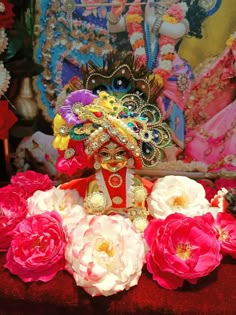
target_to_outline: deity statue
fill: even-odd
[[[163,122],[160,110],[153,104],[146,104],[137,94],[128,94],[119,99],[104,91],[100,92],[98,96],[87,90],[83,89],[71,93],[66,99],[63,105],[59,108],[54,120],[54,137],[53,146],[59,150],[59,156],[56,166],[59,171],[74,173],[79,169],[88,168],[93,168],[95,173],[85,178],[75,179],[67,183],[60,185],[60,189],[76,189],[84,200],[84,207],[88,214],[120,214],[130,218],[138,230],[143,231],[147,224],[148,211],[146,205],[147,195],[151,188],[152,183],[138,176],[134,170],[144,167],[155,167],[161,159],[165,149],[171,142],[171,137],[168,126]]]

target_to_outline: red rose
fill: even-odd
[[[0,139],[7,139],[8,137],[8,132],[10,128],[14,125],[17,120],[17,118],[13,112],[8,108],[8,102],[3,100],[1,101],[0,102]],[[1,23],[1,17],[0,18],[0,25]],[[1,16],[1,13],[0,15]]]
[[[14,22],[14,20],[13,18],[15,15],[12,10],[13,9],[13,5],[7,1],[5,0],[1,0],[0,3],[0,29],[1,27],[6,28],[11,28]]]
[[[29,195],[33,195],[34,192],[38,190],[44,191],[48,190],[52,188],[52,182],[48,175],[47,174],[43,174],[30,170],[28,170],[24,172],[19,172],[14,176],[12,176],[10,181],[12,185],[18,186],[25,189]]]
[[[197,182],[201,184],[203,186],[206,193],[206,199],[210,202],[213,197],[214,197],[218,190],[215,186],[213,182],[211,180],[205,179],[201,179],[203,180],[197,180]]]
[[[54,211],[52,212],[47,212],[24,219],[17,227],[14,233],[14,236],[11,245],[7,254],[7,262],[4,266],[9,269],[11,273],[15,274],[21,278],[25,282],[36,281],[40,280],[45,282],[51,280],[56,274],[60,270],[64,268],[65,264],[64,252],[66,243],[64,230],[61,224],[61,217]]]
[[[215,184],[217,191],[223,188],[227,189],[228,191],[232,188],[236,188],[236,181],[235,179],[225,178],[220,178],[215,180]]]

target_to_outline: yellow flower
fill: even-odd
[[[175,24],[177,23],[177,21],[175,17],[172,17],[166,14],[162,16],[164,17],[161,19],[165,22]]]
[[[226,45],[231,48],[236,45],[236,33],[235,33],[231,35],[226,42]]]
[[[108,97],[109,95],[106,91],[103,91],[99,92],[99,97],[104,98],[104,97]]]
[[[54,139],[52,143],[52,146],[61,150],[66,150],[68,146],[69,138],[70,140],[69,132],[69,128],[68,126],[62,117],[58,114],[57,114],[54,119],[53,123]]]
[[[155,81],[156,81],[158,85],[163,86],[164,85],[164,81],[162,77],[158,74],[153,74],[149,76],[149,78],[150,80],[155,79]]]
[[[230,36],[226,42],[226,45],[229,47],[231,47],[233,43],[234,40],[232,36]]]
[[[128,15],[127,15],[126,19],[126,23],[139,23],[139,24],[143,21],[143,17],[138,14],[130,14]]]

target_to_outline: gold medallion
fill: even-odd
[[[121,176],[121,175],[116,174],[112,174],[112,176],[111,174],[108,180],[109,185],[113,188],[117,188],[121,186],[123,182],[123,180]]]
[[[120,196],[116,196],[112,198],[112,202],[115,204],[120,204],[124,201],[123,200]]]

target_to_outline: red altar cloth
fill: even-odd
[[[142,315],[149,314],[174,315],[172,314],[199,315],[236,315],[236,261],[229,257],[225,257],[219,268],[213,272],[208,277],[200,279],[197,285],[187,285],[179,290],[171,291],[160,288],[157,283],[153,281],[151,276],[145,269],[140,279],[138,286],[134,287],[128,291],[124,291],[109,297],[92,297],[85,292],[82,288],[76,286],[74,279],[66,272],[59,272],[55,278],[47,283],[38,282],[36,283],[24,283],[17,277],[12,275],[3,266],[5,262],[5,254],[0,253],[0,315],[10,315],[14,314],[21,315],[62,314],[84,314],[88,315],[99,314],[111,314],[115,315],[122,314],[138,314]]]

